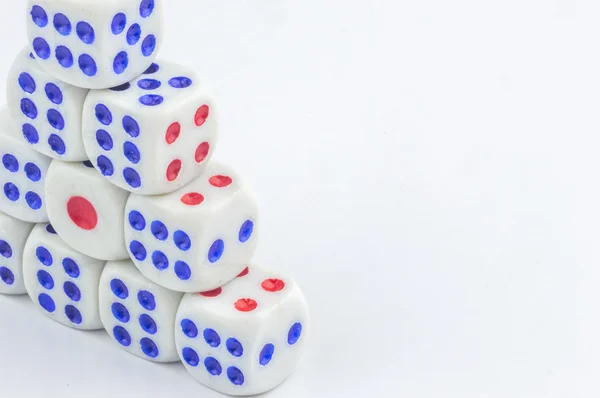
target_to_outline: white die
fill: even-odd
[[[129,260],[115,262],[108,262],[101,278],[99,295],[100,305],[100,314],[104,327],[113,339],[125,350],[139,357],[155,362],[174,362],[179,360],[174,341],[174,321],[178,306],[182,297],[182,293],[174,292],[159,286],[145,278]]]
[[[212,156],[218,135],[218,118],[214,99],[193,71],[185,67],[161,60],[151,66],[147,72],[134,81],[117,88],[90,92],[85,102],[83,113],[83,140],[89,158],[102,175],[117,186],[135,193],[150,195],[172,192],[198,176]]]
[[[67,326],[84,330],[94,330],[102,328],[98,307],[98,289],[100,278],[105,262],[85,256],[69,247],[56,233],[50,224],[38,224],[33,229],[26,243],[23,255],[23,270],[26,289],[33,302],[40,307],[42,311],[52,319]]]
[[[28,47],[21,51],[14,61],[9,73],[7,84],[7,101],[10,113],[22,134],[23,138],[35,149],[41,153],[50,157],[68,161],[86,160],[87,156],[84,149],[81,134],[81,123],[83,104],[89,90],[69,85],[49,75],[40,67]]]
[[[22,255],[25,244],[30,233],[35,224],[21,221],[0,212],[0,294],[17,295],[26,293],[23,277]]]
[[[79,0],[27,0],[27,31],[30,46],[42,68],[51,75],[69,84],[84,88],[99,89],[116,86],[134,79],[148,68],[156,57],[163,37],[163,0],[105,0],[101,1]]]
[[[73,248],[91,257],[106,260],[116,260],[128,258],[128,253],[125,246],[123,226],[124,220],[124,209],[129,193],[111,184],[101,176],[97,172],[89,162],[69,163],[54,160],[48,170],[48,175],[46,183],[46,192],[48,216],[53,226],[63,239]]]
[[[136,265],[147,278],[170,289],[185,292],[195,292],[213,289],[227,283],[243,270],[254,253],[257,244],[258,226],[258,205],[252,191],[232,169],[214,161],[209,163],[204,173],[194,181],[172,193],[160,196],[143,196],[132,193],[126,205],[125,228],[125,238],[131,257]]]
[[[2,163],[0,167],[0,186],[2,190],[0,194],[0,211],[20,220],[30,222],[48,222],[44,185],[51,159],[36,151],[18,136],[17,129],[9,114],[8,107],[1,107],[0,112],[0,159]]]
[[[301,357],[307,338],[309,323],[308,307],[300,289],[292,279],[273,270],[258,266],[252,266],[224,287],[209,292],[185,294],[177,313],[175,338],[177,349],[186,368],[199,382],[219,392],[231,395],[254,395],[273,389],[293,373]]]

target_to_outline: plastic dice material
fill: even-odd
[[[258,207],[256,199],[250,188],[235,171],[228,167],[213,161],[207,167],[205,173],[189,184],[170,194],[159,196],[131,195],[126,206],[125,227],[125,237],[130,256],[136,265],[145,276],[156,283],[177,291],[192,292],[214,289],[228,282],[243,270],[252,257],[258,241]]]
[[[46,189],[48,215],[53,226],[66,243],[75,249],[91,257],[106,260],[115,260],[128,258],[128,254],[125,246],[123,226],[124,218],[124,209],[129,193],[109,183],[98,173],[89,162],[77,163],[68,163],[54,160],[49,168]]]
[[[40,307],[41,311],[57,322],[73,328],[87,330],[102,329],[98,307],[98,289],[100,278],[105,262],[85,256],[69,247],[57,234],[50,224],[38,224],[33,230],[27,241],[24,251],[23,260],[24,277],[26,289],[34,303]]]
[[[163,37],[163,0],[27,0],[27,30],[30,47],[41,67],[51,75],[74,86],[92,89],[108,88],[122,84],[135,78],[148,68],[157,55]]]
[[[20,220],[28,222],[48,222],[44,185],[51,159],[36,151],[18,135],[17,128],[10,117],[7,107],[1,107],[0,112],[0,159],[2,163],[0,167],[0,211]]]
[[[114,262],[109,262],[104,270],[100,283],[100,314],[104,327],[116,343],[122,348],[134,355],[153,362],[171,362],[178,361],[178,357],[174,343],[174,321],[177,309],[182,297],[181,293],[174,292],[159,286],[145,278],[129,260]]]
[[[23,279],[23,264],[22,258],[25,244],[30,233],[35,224],[21,221],[0,212],[0,294],[16,295],[25,294],[26,291]]]
[[[85,103],[83,113],[83,140],[89,158],[102,175],[115,185],[132,192],[147,195],[161,194],[171,192],[191,181],[203,171],[214,151],[218,134],[218,117],[214,99],[193,71],[188,68],[167,61],[157,61],[139,78],[118,88],[90,92]]]
[[[81,123],[83,104],[89,90],[69,85],[49,75],[38,64],[30,50],[26,47],[16,58],[10,70],[7,85],[7,101],[10,113],[16,123],[23,139],[39,152],[50,157],[67,161],[82,161],[87,159],[82,140],[81,129]]]
[[[250,266],[229,284],[208,292],[185,294],[177,314],[175,339],[178,352],[187,370],[201,383],[224,394],[235,395],[253,395],[268,391],[280,384],[294,371],[300,359],[306,343],[309,326],[309,316],[306,301],[300,289],[291,278],[279,272],[260,266]]]

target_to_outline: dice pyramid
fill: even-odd
[[[213,158],[220,137],[218,102],[200,76],[190,67],[158,57],[164,33],[165,0],[28,0],[26,6],[27,45],[14,57],[7,79],[6,105],[0,107],[0,294],[11,295],[28,294],[41,313],[66,326],[84,331],[104,328],[117,348],[151,362],[182,362],[193,378],[207,387],[232,396],[256,395],[277,387],[293,373],[305,347],[310,326],[308,306],[300,288],[290,276],[253,262],[260,231],[259,207],[255,195],[241,173]]]

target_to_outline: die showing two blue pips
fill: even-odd
[[[2,265],[4,266],[0,266],[0,280],[7,285],[12,285],[15,281],[15,277],[13,272],[9,267]],[[9,259],[13,256],[13,252],[12,248],[10,244],[4,240],[0,240],[0,255],[4,258]]]

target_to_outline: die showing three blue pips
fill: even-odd
[[[308,329],[308,312],[302,292],[290,277],[249,263],[254,253],[260,228],[258,205],[253,193],[234,170],[212,160],[218,137],[218,108],[211,94],[193,70],[165,60],[155,60],[162,38],[163,0],[28,0],[27,29],[30,47],[19,56],[9,78],[11,113],[26,147],[55,159],[50,167],[32,159],[18,146],[1,155],[0,184],[8,186],[0,200],[0,210],[11,210],[11,204],[21,202],[34,214],[45,214],[53,224],[38,224],[30,234],[23,252],[23,280],[29,294],[38,307],[51,318],[70,327],[85,329],[105,328],[113,341],[126,351],[152,362],[182,361],[192,376],[208,387],[230,395],[254,395],[274,388],[293,372],[304,346]],[[7,286],[19,283],[19,275],[0,262],[0,282]],[[0,257],[10,258],[15,246],[3,240],[0,221]],[[45,185],[45,196],[34,197],[33,183]],[[25,173],[13,183],[10,178]]]

